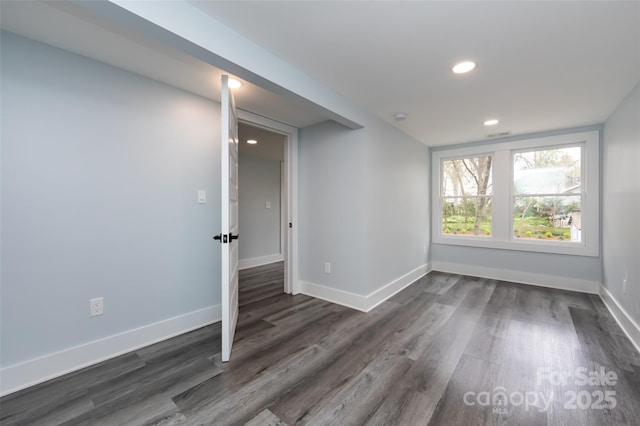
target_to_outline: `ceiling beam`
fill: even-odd
[[[70,0],[74,4],[98,14],[121,25],[136,31],[271,92],[284,97],[351,129],[358,129],[364,127],[359,123],[361,114],[357,108],[339,95],[251,41],[230,29],[186,2],[152,2],[108,0],[93,1],[79,0]]]

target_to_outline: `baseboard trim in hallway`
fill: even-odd
[[[188,332],[221,320],[221,305],[214,305],[209,307],[116,334],[53,353],[2,368],[0,372],[0,397],[69,373],[144,347]]]
[[[365,312],[369,311],[385,301],[431,271],[431,264],[425,264],[390,282],[379,289],[365,296],[306,281],[300,281],[301,293],[313,297]]]
[[[240,259],[238,262],[239,269],[242,270],[255,267],[269,264],[282,261],[284,260],[284,256],[281,253],[275,254],[253,258],[245,259]]]

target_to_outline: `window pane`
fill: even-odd
[[[449,160],[443,160],[442,165],[442,179],[441,196],[459,196],[461,197],[492,194],[492,156],[482,156],[461,159]]]
[[[581,242],[582,225],[581,214],[581,196],[530,197],[522,196],[515,196],[513,208],[514,216],[514,227],[513,232],[515,238],[572,242]]]
[[[514,169],[513,179],[515,194],[579,194],[581,190],[581,147],[575,147],[561,148],[515,153],[513,157]]]
[[[471,197],[467,198],[457,197],[447,197],[442,199],[442,233],[450,235],[485,236],[490,236],[492,231],[491,204],[491,197]]]

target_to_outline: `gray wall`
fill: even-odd
[[[281,253],[280,243],[281,221],[280,212],[281,162],[256,156],[240,154],[239,159],[239,224],[241,236],[239,247],[239,256],[241,260],[273,255]],[[266,202],[271,202],[271,209],[266,209]]]
[[[299,138],[299,275],[302,280],[359,294],[366,294],[368,286],[365,280],[365,238],[366,232],[365,219],[365,183],[364,130],[350,130],[332,121],[301,129]],[[332,263],[332,274],[324,274],[324,262]]]
[[[432,244],[432,262],[443,261],[463,264],[470,267],[491,268],[514,271],[521,273],[540,274],[558,277],[598,282],[601,274],[600,258],[596,257],[565,255],[519,251],[459,246],[440,244]]]
[[[299,171],[300,235],[300,276],[302,280],[362,295],[367,295],[426,263],[428,254],[424,254],[424,246],[429,244],[429,217],[428,206],[429,170],[428,147],[375,118],[363,117],[364,129],[351,130],[334,123],[326,123],[302,129],[300,133]],[[332,262],[332,274],[324,274],[324,262]]]
[[[370,122],[367,127],[366,164],[367,260],[366,264],[368,292],[372,292],[386,284],[427,263],[430,242],[429,233],[430,220],[429,203],[429,150],[425,145],[414,140],[392,127],[382,123]]]
[[[211,239],[219,227],[219,106],[202,98],[92,60],[3,32],[1,55],[2,144],[1,263],[1,361],[4,366],[220,303],[219,248]],[[93,318],[88,316],[90,298],[104,296],[105,315]],[[196,204],[196,190],[206,189],[208,204]]]
[[[637,323],[640,323],[640,225],[638,221],[638,213],[640,209],[640,169],[638,165],[640,158],[640,83],[630,93],[604,125],[603,161],[602,234],[603,262],[603,283],[617,301]],[[623,291],[623,281],[626,277],[628,290]]]

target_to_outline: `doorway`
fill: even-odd
[[[297,259],[298,236],[297,229],[297,142],[298,130],[290,126],[246,111],[238,110],[239,160],[240,181],[239,186],[239,196],[240,232],[243,236],[239,241],[241,276],[265,273],[264,278],[273,280],[279,273],[280,293],[295,294],[299,293]],[[257,144],[248,144],[246,140],[256,140]]]
[[[282,295],[285,291],[284,286],[284,236],[285,230],[284,219],[285,213],[284,196],[284,155],[286,140],[284,135],[243,122],[238,122],[238,188],[239,196],[238,213],[239,227],[242,233],[242,238],[238,240],[239,246],[239,309],[248,304],[253,304]]]

